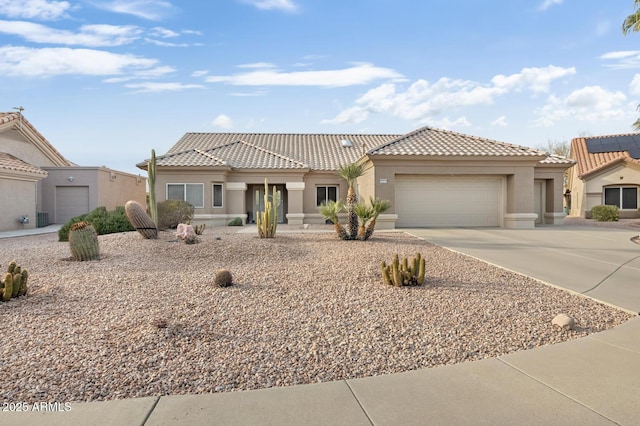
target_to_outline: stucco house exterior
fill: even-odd
[[[574,138],[571,143],[570,156],[577,163],[569,170],[567,185],[570,192],[566,194],[570,215],[590,218],[590,212],[593,207],[599,205],[615,205],[620,208],[620,218],[636,218],[640,217],[638,210],[640,206],[640,134],[623,134],[615,135]]]
[[[476,226],[531,228],[538,224],[560,224],[565,216],[563,209],[563,173],[574,162],[534,149],[428,127],[424,127],[405,135],[379,134],[281,134],[235,133],[187,133],[165,154],[157,157],[156,195],[158,202],[169,199],[182,199],[195,206],[194,221],[222,225],[237,216],[250,223],[263,208],[264,178],[280,192],[279,219],[293,225],[326,223],[317,210],[321,203],[346,197],[347,183],[335,174],[340,166],[356,162],[365,163],[366,173],[357,181],[357,191],[362,201],[371,197],[391,200],[391,209],[381,215],[377,222],[377,228],[413,227]],[[136,164],[145,171],[148,160]]]
[[[20,113],[0,113],[0,203],[3,211],[0,217],[0,231],[34,228],[55,223],[65,223],[72,217],[86,213],[100,206],[105,206],[109,211],[131,199],[144,203],[146,199],[146,178],[110,169],[106,167],[81,167],[69,161],[49,143],[41,133]]]

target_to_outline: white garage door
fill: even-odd
[[[406,176],[396,176],[395,185],[395,201],[398,218],[396,225],[400,227],[450,227],[501,226],[501,212],[503,211],[502,178],[498,176],[439,176],[429,175],[423,176],[410,175]]]
[[[56,186],[56,223],[65,223],[72,218],[89,212],[89,186]]]

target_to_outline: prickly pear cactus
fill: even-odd
[[[157,239],[157,227],[153,220],[149,216],[142,205],[134,200],[130,200],[125,205],[125,213],[129,221],[136,230],[146,239]]]
[[[73,259],[79,261],[97,260],[100,254],[97,233],[92,225],[88,222],[82,221],[72,225],[69,232],[69,239],[70,247]]]

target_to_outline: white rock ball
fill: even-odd
[[[561,327],[561,328],[569,330],[573,330],[575,327],[575,319],[568,315],[563,313],[557,315],[553,318],[552,323],[555,326]]]

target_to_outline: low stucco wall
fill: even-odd
[[[0,231],[6,231],[35,228],[36,224],[36,182],[30,181],[0,178],[0,204],[2,212],[0,214]],[[23,224],[17,220],[23,216],[28,216],[30,222]]]

